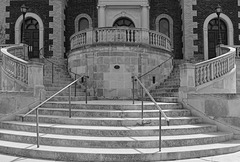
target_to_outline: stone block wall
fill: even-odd
[[[92,91],[99,99],[103,98],[112,99],[130,99],[132,95],[132,82],[131,77],[134,75],[138,76],[145,73],[155,67],[169,58],[170,56],[167,52],[143,47],[135,46],[119,46],[111,45],[113,46],[105,45],[88,48],[80,49],[71,53],[70,52],[68,63],[69,61],[69,68],[71,68],[73,72],[80,74],[86,74],[90,77],[89,80],[89,87]],[[155,84],[160,82],[170,74],[172,67],[172,62],[170,61],[160,68],[155,70],[145,77],[141,78],[146,87],[149,88],[153,85],[153,78],[154,76],[156,81]]]
[[[10,5],[10,0],[1,0],[0,11],[0,44],[5,44],[6,39],[9,39],[9,34],[7,34],[5,33],[5,29],[8,29],[9,27],[9,23],[6,22],[6,18],[9,17],[9,12],[6,11],[6,7]]]

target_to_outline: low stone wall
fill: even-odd
[[[225,131],[231,131],[235,133],[238,137],[236,138],[240,138],[240,106],[239,108],[240,102],[240,95],[232,94],[188,94],[186,98],[182,100],[182,102],[185,106],[185,107],[190,109],[194,115],[201,116],[204,120],[206,122],[217,124],[219,129]]]
[[[68,65],[70,69],[74,72],[78,74],[87,74],[89,77],[89,87],[95,95],[100,99],[130,99],[132,96],[132,82],[131,77],[134,75],[138,76],[150,70],[163,62],[168,59],[169,59],[170,55],[168,51],[141,46],[111,45],[108,44],[104,45],[100,45],[82,48],[71,52],[68,57]],[[164,66],[155,70],[145,77],[142,80],[147,88],[164,80],[170,73],[172,69],[172,60],[164,64]],[[155,83],[152,81],[155,80]]]
[[[39,96],[34,96],[33,92],[0,92],[0,120],[6,120],[13,119],[16,113],[24,113],[28,111],[29,109],[30,108],[37,105],[38,104],[40,99]],[[32,104],[33,103],[35,104]],[[30,105],[31,104],[33,105]]]

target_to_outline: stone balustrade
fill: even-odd
[[[25,53],[24,49],[24,45],[13,45],[15,46],[11,46],[4,48],[1,49],[2,59],[2,78],[1,85],[2,90],[7,90],[7,91],[11,90],[16,91],[22,91],[36,88],[36,86],[41,87],[43,86],[43,66],[41,63],[29,62],[22,59],[16,56],[14,56],[15,54],[18,55],[18,54],[22,55]]]
[[[99,43],[119,43],[117,42],[126,43],[134,43],[138,44],[140,43],[149,45],[155,47],[167,50],[167,51],[171,51],[171,42],[169,38],[165,35],[155,31],[145,30],[147,29],[131,28],[119,28],[109,27],[105,27],[103,28],[99,28],[91,30],[92,29],[81,31],[76,33],[70,38],[71,44],[71,50],[87,45],[89,45]]]
[[[180,66],[180,79],[181,81],[180,86],[180,90],[181,94],[191,92],[204,94],[221,93],[236,93],[236,73],[235,58],[236,52],[235,48],[228,47],[224,46],[225,47],[221,46],[221,55],[212,59],[208,60],[195,64],[189,63],[185,63],[181,65]]]
[[[227,53],[206,61],[202,62],[199,63],[195,65],[195,86],[198,86],[211,81],[220,77],[231,71],[234,67],[235,63],[235,53],[233,49],[228,52]]]

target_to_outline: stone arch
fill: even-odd
[[[203,27],[203,34],[204,50],[204,60],[207,60],[208,58],[208,25],[211,20],[215,18],[217,18],[217,14],[215,13],[213,13],[207,17],[204,22]],[[229,46],[233,45],[233,24],[229,17],[226,15],[222,13],[221,12],[220,17],[226,24],[227,26],[228,43]]]
[[[27,18],[31,17],[37,20],[39,25],[39,50],[43,48],[44,44],[44,27],[42,19],[36,14],[34,13],[28,12],[27,14],[26,12],[25,18]],[[17,20],[15,24],[15,44],[19,44],[21,41],[21,25],[23,20],[23,16],[21,15]]]
[[[162,14],[158,16],[155,21],[156,29],[156,31],[160,32],[159,31],[159,21],[163,18],[167,19],[169,22],[169,26],[170,30],[169,28],[170,36],[170,38],[173,45],[173,21],[172,17],[166,14]]]
[[[78,24],[80,19],[82,18],[86,18],[88,20],[89,24],[89,26],[90,30],[92,27],[92,21],[91,17],[87,14],[83,13],[81,14],[80,14],[76,17],[74,23],[75,21],[75,33],[78,32]]]

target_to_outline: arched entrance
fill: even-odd
[[[215,13],[213,13],[209,15],[205,20],[203,26],[203,36],[204,52],[204,60],[208,60],[209,58],[209,56],[208,51],[209,53],[208,47],[209,49],[208,40],[208,26],[210,21],[217,18],[217,14]],[[227,31],[227,45],[233,45],[233,24],[231,20],[228,16],[223,13],[220,14],[220,19],[225,23]]]
[[[37,58],[39,57],[39,51],[41,49],[43,49],[44,45],[44,28],[42,19],[36,14],[34,13],[29,12],[27,13],[26,14],[26,19],[25,23],[31,23],[29,24],[25,24],[26,26],[25,25],[26,29],[28,25],[29,30],[31,28],[38,28],[38,38],[39,36],[38,43],[38,50],[36,48],[37,46],[35,41],[35,45],[36,45],[34,50],[38,51],[37,53],[36,52],[33,54],[33,58]],[[21,43],[22,30],[22,26],[23,16],[21,15],[17,20],[15,24],[15,44],[17,44]],[[27,32],[25,35],[25,41],[27,37],[28,37]],[[35,31],[35,35],[32,37],[37,37]],[[37,56],[35,57],[35,55],[38,53],[38,57]],[[30,20],[37,20],[31,22]],[[37,25],[38,27],[35,26]],[[24,31],[26,32],[26,30]],[[42,54],[44,54],[43,52]],[[31,55],[30,57],[32,57]],[[28,21],[30,22],[27,22]],[[33,25],[30,25],[31,24]],[[44,50],[43,51],[44,53]]]
[[[216,57],[216,46],[218,45],[219,37],[219,30],[218,19],[216,18],[210,21],[208,25],[208,58],[210,59]],[[222,44],[228,45],[227,44],[227,37],[228,39],[227,32],[227,27],[224,21],[220,20],[220,29]]]
[[[39,58],[39,25],[37,20],[31,17],[30,17],[25,20],[25,42],[28,46],[28,56],[30,59],[33,58]],[[22,27],[21,29],[23,29],[23,24]]]
[[[121,17],[119,18],[114,22],[113,27],[135,27],[135,25],[132,20],[126,17]]]

